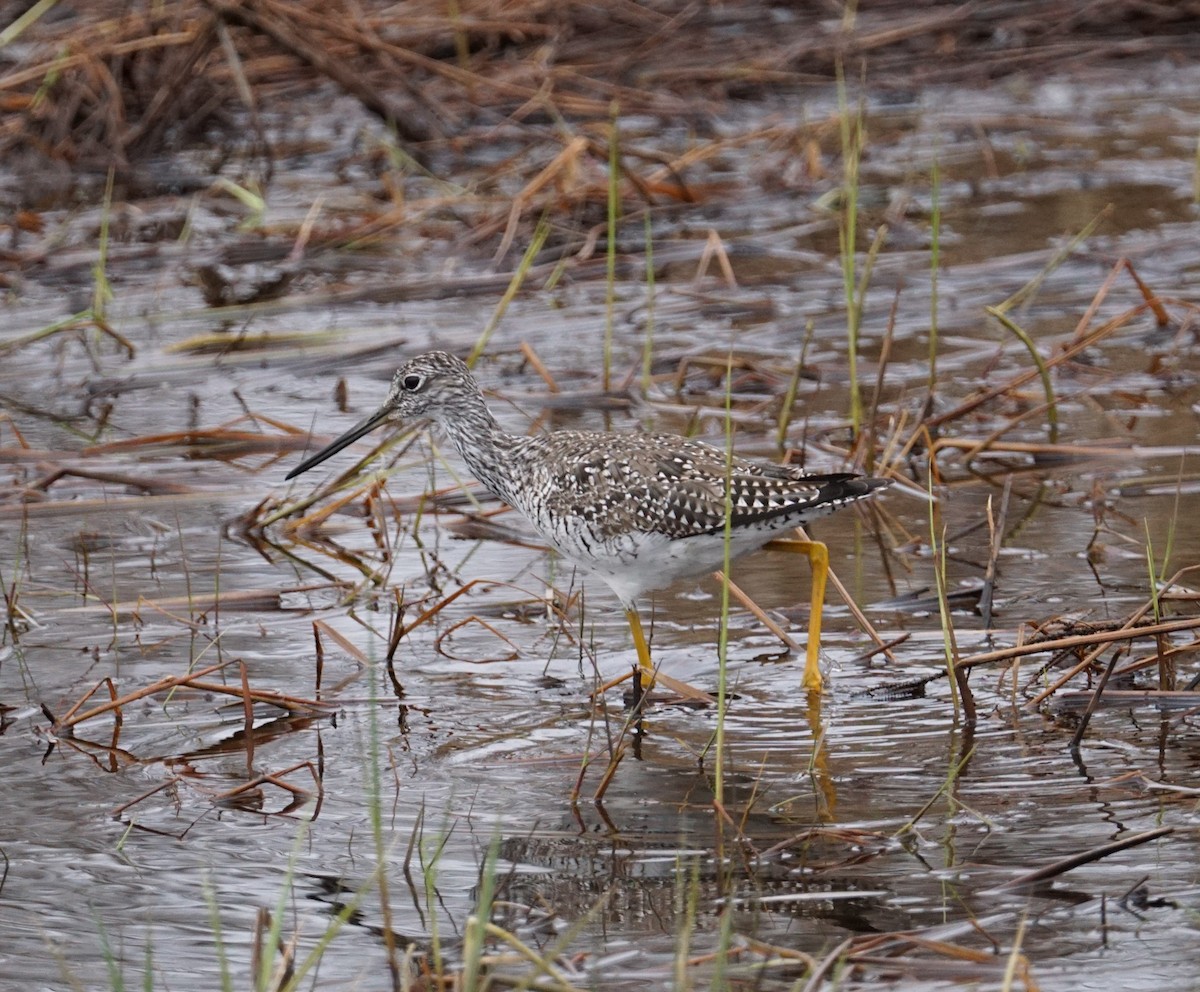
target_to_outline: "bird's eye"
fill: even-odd
[[[424,385],[424,379],[421,375],[411,374],[404,377],[402,385],[405,390],[411,392],[416,392]]]

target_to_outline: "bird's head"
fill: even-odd
[[[376,411],[293,469],[285,478],[290,479],[316,466],[363,436],[386,424],[398,426],[403,423],[423,419],[444,425],[449,417],[468,417],[480,407],[487,416],[476,381],[466,364],[455,356],[445,352],[429,352],[413,358],[395,373],[386,400]]]
[[[479,388],[468,366],[459,358],[446,352],[435,351],[419,355],[405,364],[395,373],[386,399],[376,416],[387,421],[398,423],[421,419],[443,422],[447,414],[461,412],[479,395]]]

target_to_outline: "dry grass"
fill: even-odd
[[[269,175],[274,154],[260,119],[327,98],[330,86],[352,97],[394,131],[402,157],[451,182],[474,148],[502,142],[510,151],[491,181],[479,186],[471,241],[486,241],[503,254],[519,223],[550,208],[556,216],[602,224],[611,109],[694,127],[697,141],[689,153],[674,159],[635,144],[621,148],[622,196],[632,203],[696,202],[712,194],[687,180],[687,172],[724,145],[705,133],[705,112],[773,90],[833,79],[837,66],[870,61],[872,87],[879,90],[970,80],[1140,55],[1186,54],[1200,15],[1200,3],[1149,4],[1136,0],[1079,3],[874,3],[848,18],[839,3],[780,23],[769,5],[710,6],[671,2],[644,5],[608,0],[597,5],[467,0],[449,17],[442,3],[330,3],[311,0],[175,0],[143,6],[109,0],[40,19],[22,31],[23,58],[0,76],[0,101],[8,112],[0,126],[0,155],[28,176],[30,205],[57,186],[60,193],[114,169],[121,187],[154,185],[150,162],[223,133],[226,156],[256,158]],[[319,232],[313,243],[369,239],[395,220],[384,214],[353,229]],[[436,194],[421,204],[395,202],[398,212],[438,211]],[[239,122],[247,111],[253,126],[248,137]]]

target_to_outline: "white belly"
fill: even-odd
[[[628,609],[643,592],[665,588],[681,578],[701,576],[724,566],[725,558],[725,535],[705,535],[673,540],[657,534],[632,533],[596,546],[577,540],[578,534],[555,536],[554,544],[563,555],[605,581]],[[773,537],[772,531],[764,528],[761,532],[737,534],[731,542],[730,560],[761,546]]]

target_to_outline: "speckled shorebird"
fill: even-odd
[[[288,473],[288,480],[312,468],[379,426],[424,418],[443,428],[478,481],[498,497],[522,512],[539,534],[563,556],[606,581],[621,602],[633,636],[644,683],[653,682],[653,667],[635,603],[641,594],[724,566],[727,510],[732,511],[728,535],[730,560],[767,544],[807,554],[813,566],[813,591],[804,686],[817,691],[822,686],[817,655],[828,557],[824,545],[808,541],[778,541],[775,536],[862,499],[888,484],[888,480],[844,474],[804,475],[796,469],[737,458],[709,444],[670,434],[561,431],[529,436],[503,432],[489,410],[477,381],[464,361],[443,351],[419,355],[398,370],[382,407]]]

